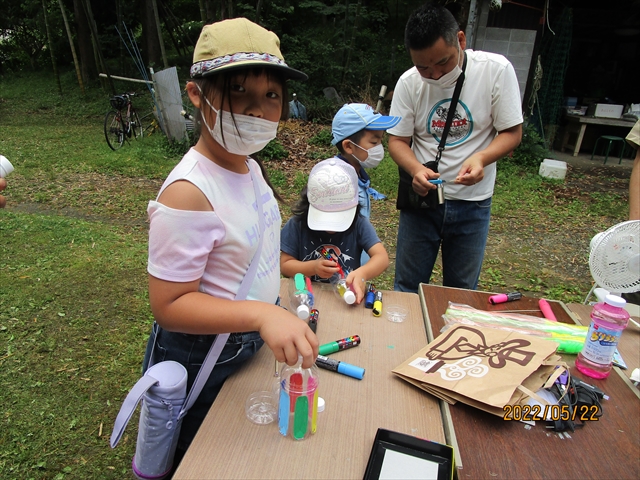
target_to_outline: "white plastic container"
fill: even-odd
[[[10,174],[14,169],[13,165],[11,164],[7,158],[1,155],[0,156],[0,178],[4,178]]]
[[[624,105],[604,104],[595,104],[588,110],[587,114],[591,113],[594,117],[607,118],[612,118],[616,119],[621,117],[623,111]]]
[[[539,175],[548,178],[564,180],[565,176],[566,176],[567,166],[566,162],[549,159],[544,159],[540,166],[539,171]]]

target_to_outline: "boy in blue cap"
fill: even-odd
[[[351,103],[343,106],[335,115],[332,124],[332,144],[336,146],[340,152],[337,157],[353,166],[358,175],[360,214],[370,219],[371,203],[370,195],[377,199],[386,198],[370,186],[370,179],[365,168],[375,168],[381,162],[384,156],[384,149],[382,143],[382,138],[385,131],[397,125],[402,118],[398,116],[386,116],[375,112],[371,105],[359,103]],[[365,251],[360,262],[364,264],[369,258]]]

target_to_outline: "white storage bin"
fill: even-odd
[[[566,162],[549,159],[544,159],[540,166],[539,171],[539,175],[548,178],[558,179],[562,180],[566,177],[567,166]]]

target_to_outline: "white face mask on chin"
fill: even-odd
[[[442,88],[446,88],[451,87],[455,85],[458,78],[462,72],[460,65],[460,58],[462,51],[458,43],[458,61],[455,67],[449,72],[443,75],[439,79],[434,79],[421,77],[423,81],[431,85],[437,86]]]
[[[367,157],[364,161],[360,161],[356,156],[352,154],[360,163],[362,167],[367,168],[374,168],[378,166],[384,157],[384,148],[382,144],[377,145],[367,150],[360,146],[355,143],[351,142],[355,146],[367,152]]]
[[[253,154],[261,150],[272,140],[276,137],[277,133],[278,123],[257,117],[240,114],[231,115],[228,111],[221,115],[219,110],[215,109],[206,97],[203,96],[205,101],[208,105],[216,114],[216,120],[212,129],[208,124],[203,114],[202,117],[203,122],[213,139],[227,150],[229,153],[246,156]]]

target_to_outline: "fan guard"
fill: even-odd
[[[589,259],[589,265],[592,276],[596,284],[612,292],[626,293],[640,290],[640,220],[634,220],[620,223],[597,235],[592,243]]]

